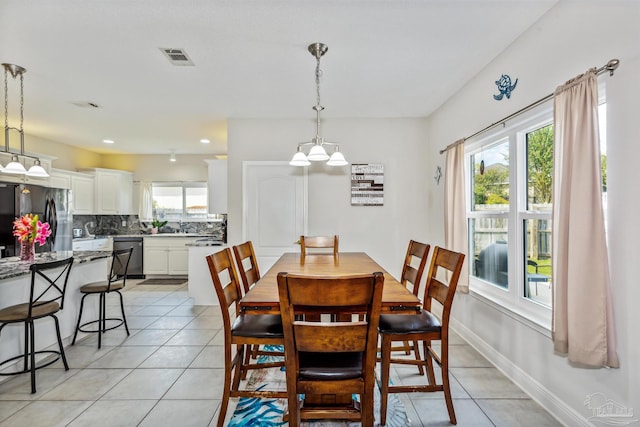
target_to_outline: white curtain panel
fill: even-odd
[[[139,216],[140,221],[150,221],[153,216],[152,183],[150,182],[140,182],[140,195]]]
[[[555,351],[568,356],[568,360],[576,364],[597,367],[618,367],[611,300],[609,267],[602,199],[598,121],[598,91],[595,70],[590,70],[556,89],[554,103],[554,119],[555,133],[554,148],[552,261],[553,287],[553,311],[552,332]]]
[[[445,208],[444,212],[445,228],[445,245],[447,249],[466,254],[462,270],[459,279],[457,287],[458,292],[469,293],[468,242],[465,197],[464,152],[464,140],[458,140],[447,149],[446,154],[446,161],[444,177],[445,191]]]

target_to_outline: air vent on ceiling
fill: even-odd
[[[173,48],[159,48],[165,55],[173,65],[184,66],[193,66],[194,64],[184,50],[185,49]]]

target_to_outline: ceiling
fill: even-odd
[[[304,118],[315,119],[315,59],[306,49],[312,42],[323,42],[330,48],[322,60],[321,97],[325,118],[427,117],[552,7],[558,0],[396,0],[271,1],[259,0],[134,0],[1,0],[0,5],[0,62],[17,64],[28,69],[24,77],[24,126],[26,134],[102,152],[149,154],[165,154],[173,150],[180,154],[226,154],[227,120],[235,118]],[[159,48],[183,48],[195,66],[173,66]],[[9,78],[10,126],[18,124],[18,83]],[[103,144],[103,139],[115,140],[112,145]],[[203,137],[211,140],[210,144],[199,143]]]

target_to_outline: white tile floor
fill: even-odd
[[[65,350],[71,370],[65,372],[60,361],[37,372],[37,394],[31,395],[28,374],[14,376],[0,384],[0,425],[13,427],[78,426],[155,426],[205,427],[215,425],[220,402],[223,377],[221,318],[218,307],[195,306],[188,297],[186,285],[136,285],[136,281],[129,281],[125,293],[126,310],[131,336],[127,337],[123,327],[104,334],[102,350],[97,350],[97,336],[92,335]],[[450,353],[452,392],[459,426],[555,426],[560,424],[461,339],[454,335]],[[410,393],[401,396],[412,426],[437,426],[450,424],[442,393]],[[410,383],[423,380],[412,367],[393,367],[392,380],[396,383]],[[109,304],[118,304],[115,299]]]

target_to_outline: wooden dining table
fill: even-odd
[[[384,283],[382,301],[382,313],[403,313],[410,314],[419,311],[421,307],[421,301],[370,257],[365,252],[344,252],[337,255],[329,254],[317,254],[285,253],[276,262],[246,294],[240,302],[240,311],[246,314],[279,314],[279,297],[277,283],[277,275],[281,272],[296,274],[322,276],[338,276],[362,274],[368,274],[381,271],[384,275]]]

